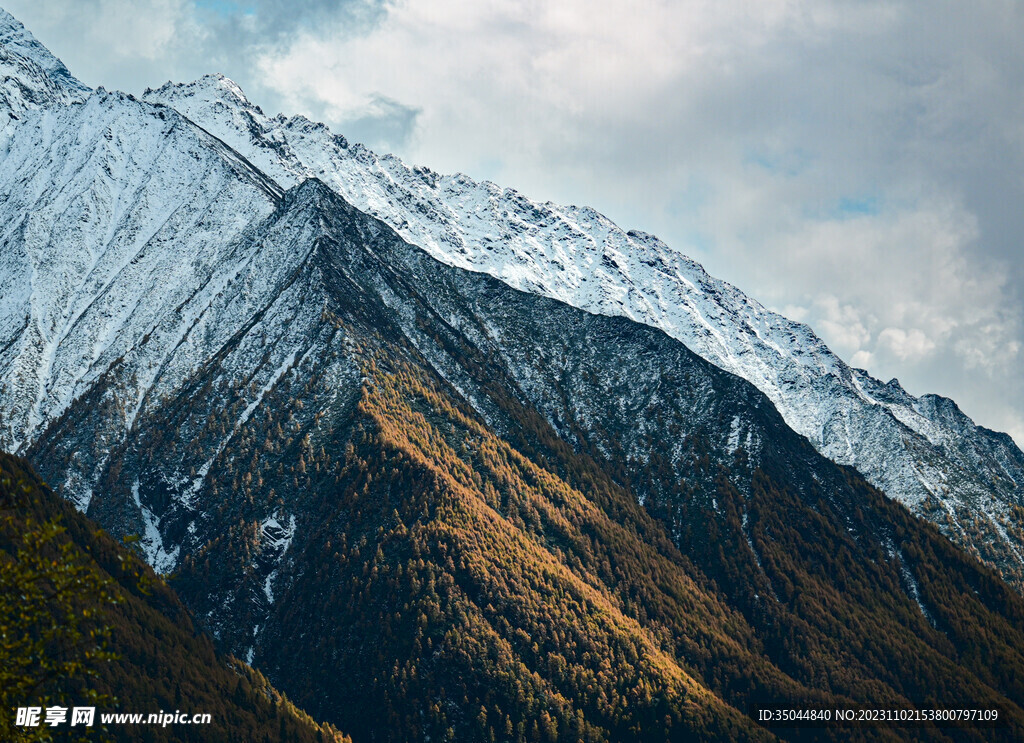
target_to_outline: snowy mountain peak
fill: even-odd
[[[82,105],[46,108],[38,113],[38,126],[14,126],[0,144],[0,201],[4,206],[0,229],[0,322],[5,342],[0,358],[0,398],[3,402],[0,448],[16,450],[26,445],[115,364],[122,362],[165,310],[176,307],[217,271],[230,271],[223,245],[252,221],[272,211],[282,194],[278,186],[219,140],[191,124],[177,112],[138,101],[122,93],[95,92]],[[156,362],[139,373],[141,396],[162,364]],[[155,337],[145,346],[162,354]]]
[[[5,44],[7,37],[20,32],[25,32],[24,26],[12,15],[2,8],[0,8],[0,38]]]
[[[51,53],[28,32],[23,25],[7,12],[0,7],[0,130],[6,127],[10,120],[20,118],[26,111],[51,104],[64,104],[83,100],[90,92],[89,88],[73,77],[64,64]]]
[[[147,95],[147,100],[172,106],[240,152],[286,188],[308,178],[317,177],[352,204],[388,224],[404,238],[444,263],[497,277],[517,289],[544,295],[595,313],[622,316],[663,330],[712,363],[753,383],[774,403],[790,426],[808,438],[820,452],[839,463],[858,467],[876,487],[938,522],[965,540],[976,516],[983,522],[984,542],[1007,542],[1003,521],[1024,499],[1024,456],[1008,437],[990,435],[953,406],[939,406],[912,396],[895,380],[886,384],[846,365],[808,326],[772,312],[730,284],[712,277],[696,262],[649,233],[623,230],[592,208],[536,202],[517,192],[459,174],[442,175],[348,143],[328,130],[301,117],[268,117],[246,102],[231,107],[223,94],[214,101],[195,85],[166,87]],[[1014,547],[983,556],[1024,577],[1024,553]]]
[[[88,91],[17,23],[7,22],[0,60],[18,73],[4,76],[8,110],[47,105],[48,128],[9,126],[0,139],[0,207],[4,208],[0,229],[6,253],[0,253],[1,377],[5,420],[0,423],[0,444],[26,446],[123,351],[124,325],[146,321],[157,295],[171,303],[227,267],[215,265],[227,236],[238,236],[278,204],[284,192],[312,178],[444,264],[492,276],[517,289],[555,299],[591,313],[624,317],[659,329],[715,365],[752,383],[775,405],[787,423],[833,461],[859,468],[875,486],[935,521],[964,544],[996,549],[981,555],[1024,583],[1024,539],[1008,534],[1004,523],[1024,502],[1024,456],[1009,438],[980,429],[952,403],[909,395],[895,379],[887,384],[843,363],[810,328],[771,311],[651,234],[621,228],[592,208],[533,201],[519,192],[461,174],[443,175],[355,145],[306,117],[267,116],[229,79],[219,74],[147,91],[141,101],[106,93],[92,96],[88,106],[49,105],[81,100]],[[163,362],[147,353],[137,373],[144,387]],[[233,203],[211,217],[202,210],[229,203],[212,190],[237,188]],[[181,285],[164,280],[188,264]]]
[[[258,112],[262,114],[261,110],[248,99],[240,87],[234,81],[220,73],[206,74],[193,82],[183,84],[168,82],[155,90],[146,88],[144,96],[155,96],[163,99],[181,101],[190,99],[203,102],[204,105],[228,105]]]

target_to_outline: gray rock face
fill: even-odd
[[[368,358],[401,358],[438,376],[494,430],[526,447],[537,445],[509,405],[539,412],[561,440],[611,466],[621,463],[641,503],[724,521],[714,496],[721,471],[734,472],[743,496],[755,467],[774,468],[800,498],[839,497],[838,508],[850,510],[844,476],[787,427],[770,402],[750,384],[709,364],[660,331],[622,318],[588,314],[559,302],[514,290],[493,278],[443,265],[346,203],[319,181],[309,180],[287,192],[269,214],[258,218],[224,248],[231,276],[190,276],[193,292],[150,328],[126,334],[124,351],[34,439],[26,453],[64,493],[115,533],[138,534],[150,562],[166,571],[212,557],[218,566],[182,589],[191,606],[232,652],[251,659],[273,652],[281,636],[279,600],[310,567],[308,552],[322,539],[330,486],[295,464],[340,457],[350,440]],[[665,468],[671,486],[663,489],[652,472]],[[694,517],[688,514],[675,524],[676,540]],[[754,567],[745,582],[767,586]],[[691,500],[677,503],[681,482]],[[179,317],[191,318],[183,332]]]

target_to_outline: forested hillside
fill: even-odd
[[[261,673],[217,651],[211,638],[197,628],[173,590],[130,549],[118,543],[49,490],[22,459],[0,453],[0,675],[4,708],[0,712],[0,736],[4,741],[70,739],[71,726],[15,727],[15,707],[96,706],[95,727],[80,733],[88,741],[283,741],[344,743],[348,738],[329,725],[320,725],[277,692]],[[209,725],[100,725],[102,712],[178,712],[211,714]]]

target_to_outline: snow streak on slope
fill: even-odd
[[[979,428],[949,400],[930,395],[915,399],[894,380],[886,385],[845,364],[806,326],[771,312],[730,285],[708,275],[700,265],[648,234],[622,230],[593,209],[534,202],[516,192],[460,175],[443,176],[423,168],[410,168],[392,155],[379,156],[302,117],[267,117],[228,79],[215,74],[186,85],[168,84],[145,95],[146,100],[173,107],[238,150],[284,187],[317,176],[354,205],[385,221],[404,237],[447,264],[494,275],[516,288],[549,296],[592,312],[623,316],[660,328],[715,364],[752,382],[772,400],[789,424],[835,462],[857,466],[873,483],[920,512],[936,506],[936,501],[958,521],[983,509],[1003,514],[1022,502],[1024,456],[1008,436]]]

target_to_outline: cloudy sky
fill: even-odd
[[[981,424],[1009,432],[1024,444],[1024,89],[1024,3],[1014,1],[824,0],[579,0],[508,2],[496,0],[0,0],[85,83],[134,92],[216,71],[230,76],[267,112],[304,113],[352,139],[442,172],[458,171],[519,189],[535,199],[592,205],[625,227],[651,231],[769,306],[811,324],[844,359],[886,380],[896,375],[911,393],[938,392],[952,397]]]

